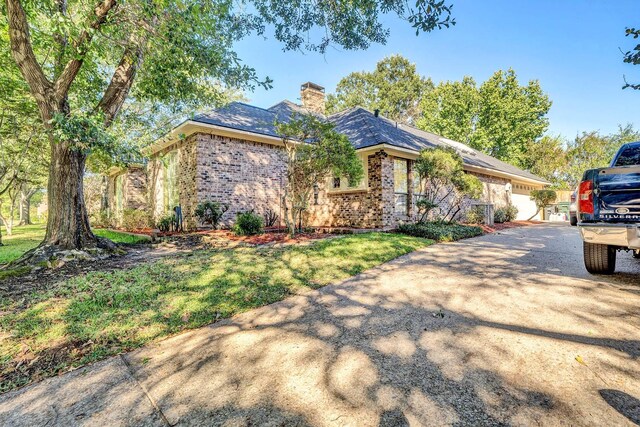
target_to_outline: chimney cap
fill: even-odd
[[[325,89],[325,88],[317,84],[311,82],[307,82],[301,85],[301,90],[309,89],[313,89],[324,93]]]

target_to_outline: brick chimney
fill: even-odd
[[[301,98],[303,107],[312,112],[318,113],[324,115],[325,111],[325,88],[321,86],[311,82],[306,82],[301,87]]]

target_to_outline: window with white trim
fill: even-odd
[[[348,178],[344,177],[333,177],[329,179],[328,188],[329,192],[349,191],[354,190],[366,190],[368,187],[368,156],[359,156],[363,166],[363,177],[359,182],[355,183],[350,183]]]
[[[394,190],[395,212],[398,213],[408,214],[408,204],[407,200],[408,196],[408,161],[405,159],[394,158]]]

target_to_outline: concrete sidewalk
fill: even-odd
[[[575,228],[543,224],[449,244],[436,245],[405,256],[341,283],[282,301],[97,364],[0,396],[0,425],[312,425],[316,426],[441,425],[632,425],[640,421],[640,263],[621,253],[618,276],[598,277],[588,275],[582,266],[581,244]]]

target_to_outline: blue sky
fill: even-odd
[[[330,49],[324,56],[316,53],[283,52],[280,44],[267,34],[267,40],[253,36],[238,43],[237,50],[241,58],[261,75],[274,79],[273,90],[257,89],[244,95],[255,105],[267,107],[283,99],[298,100],[300,84],[309,80],[325,86],[328,92],[332,92],[340,78],[353,71],[372,70],[377,61],[388,55],[399,53],[416,63],[419,72],[435,81],[458,80],[469,74],[481,83],[497,70],[513,67],[522,83],[537,78],[554,103],[550,111],[550,133],[572,138],[580,131],[599,130],[604,133],[615,132],[618,124],[632,123],[640,128],[640,91],[622,90],[624,74],[629,81],[640,82],[640,67],[623,63],[620,49],[629,50],[635,42],[623,35],[626,26],[640,25],[640,0],[448,0],[454,4],[453,13],[458,24],[454,27],[416,36],[409,24],[394,17],[385,17],[384,21],[392,31],[386,45],[373,45],[366,51],[350,51]]]

